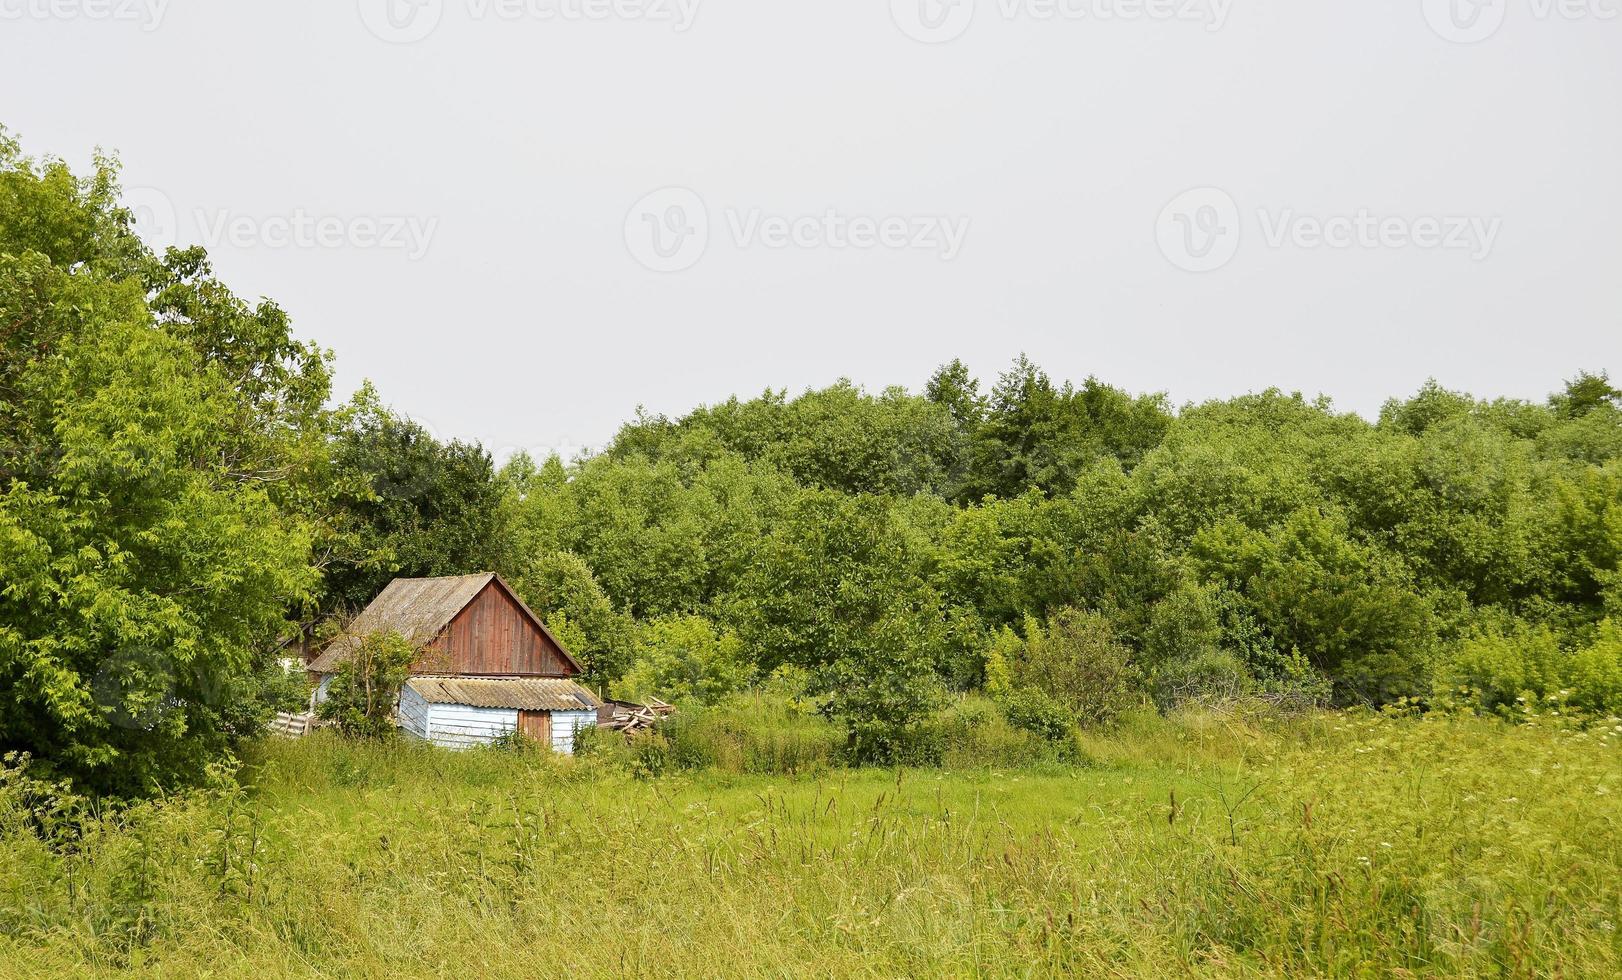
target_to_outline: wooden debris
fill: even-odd
[[[649,730],[661,719],[674,713],[675,707],[654,698],[646,705],[620,701],[608,701],[599,712],[598,727],[619,731],[629,736]]]
[[[268,729],[274,735],[291,738],[298,738],[307,734],[315,728],[318,722],[313,712],[294,713],[280,712],[269,722]]]

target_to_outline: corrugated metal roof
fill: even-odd
[[[432,704],[453,704],[477,707],[531,710],[570,711],[595,710],[601,703],[589,690],[571,680],[560,678],[521,678],[499,679],[446,676],[417,676],[406,680],[406,686]]]

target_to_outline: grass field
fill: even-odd
[[[1601,977],[1622,974],[1622,727],[1580,731],[1461,718],[1419,720],[1326,714],[1286,722],[1214,715],[1140,721],[1086,744],[1084,765],[1018,770],[828,770],[785,777],[702,772],[639,779],[605,763],[490,750],[458,755],[413,747],[346,744],[323,737],[258,745],[234,784],[103,820],[70,847],[42,844],[15,777],[0,793],[0,975],[33,977],[130,971],[148,976],[515,976],[1356,975],[1412,974]]]

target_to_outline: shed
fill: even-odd
[[[517,729],[565,754],[572,752],[576,730],[596,725],[598,702],[589,690],[567,678],[527,678],[506,680],[433,676],[410,677],[400,693],[398,726],[417,737],[442,746],[457,748],[485,743]]]
[[[308,668],[318,681],[316,701],[323,700],[332,676],[354,653],[363,637],[379,631],[396,631],[423,651],[401,692],[396,721],[404,731],[435,744],[458,748],[488,743],[517,730],[533,736],[562,752],[571,753],[576,729],[595,726],[601,701],[573,679],[582,669],[552,633],[497,574],[394,580]]]

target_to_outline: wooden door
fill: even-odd
[[[523,734],[543,743],[546,747],[551,747],[551,711],[536,711],[520,710],[518,717],[518,731]]]

